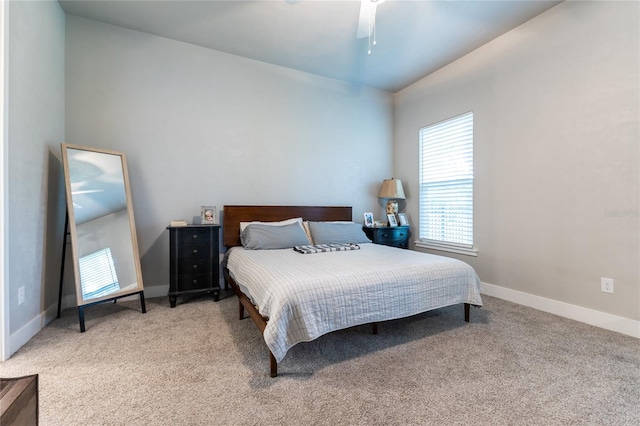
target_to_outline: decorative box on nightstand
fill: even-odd
[[[396,227],[379,227],[373,228],[367,227],[363,227],[363,229],[368,238],[372,240],[375,243],[395,247],[407,249],[409,240],[410,230],[410,226],[400,226]]]
[[[167,226],[170,233],[170,283],[169,294],[170,304],[172,308],[176,306],[177,297],[182,294],[205,292],[211,292],[215,301],[219,300],[220,293],[219,278],[219,225],[188,225],[186,226]]]

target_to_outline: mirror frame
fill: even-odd
[[[140,294],[143,314],[145,312],[143,290],[143,284],[137,238],[129,180],[125,154],[121,152],[63,143],[61,144],[65,181],[67,213],[72,255],[73,259],[76,298],[80,315],[81,331],[84,331],[83,307],[136,294]],[[99,153],[118,156],[121,160],[127,209],[133,253],[133,259],[138,287],[121,290],[107,295],[86,300],[83,297],[80,273],[78,239],[74,210],[69,165],[68,149]]]

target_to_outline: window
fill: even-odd
[[[79,258],[79,266],[81,279],[82,295],[84,300],[105,296],[118,291],[120,289],[110,248],[106,248],[85,256]]]
[[[420,224],[420,239],[417,246],[477,256],[477,251],[473,249],[473,113],[469,112],[464,114],[420,129],[419,134],[420,188],[420,204],[419,208]]]

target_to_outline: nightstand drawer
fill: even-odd
[[[179,261],[177,265],[178,267],[177,274],[180,275],[195,274],[199,274],[208,273],[212,271],[212,266],[210,261]]]
[[[388,228],[380,229],[377,236],[378,239],[386,241],[399,240],[404,240],[408,238],[408,230],[403,228]]]
[[[212,234],[208,228],[189,229],[188,228],[177,234],[177,245],[211,245],[211,236]]]
[[[190,275],[178,276],[178,285],[180,292],[184,292],[198,290],[206,290],[208,286],[209,288],[213,289],[212,274],[208,273],[209,274]]]
[[[178,259],[182,261],[192,261],[205,260],[210,258],[211,250],[210,246],[204,245],[197,246],[189,246],[183,247],[175,253]]]

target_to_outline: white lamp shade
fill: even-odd
[[[382,187],[379,193],[378,198],[392,199],[406,199],[401,180],[391,178],[393,179],[385,179],[383,182]]]

